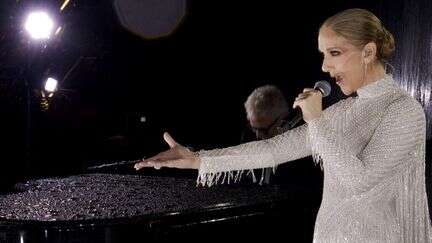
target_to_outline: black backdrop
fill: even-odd
[[[54,175],[80,172],[86,166],[101,162],[134,159],[152,154],[166,148],[162,138],[163,131],[169,131],[179,142],[198,149],[237,145],[245,122],[243,104],[248,94],[257,86],[270,83],[280,86],[291,102],[297,93],[321,79],[329,79],[321,70],[321,58],[317,50],[317,33],[320,23],[327,17],[343,9],[357,7],[370,9],[378,15],[396,36],[397,53],[392,63],[396,80],[422,102],[428,115],[428,128],[430,136],[430,116],[432,9],[430,0],[364,1],[305,1],[293,3],[273,3],[249,1],[188,1],[186,14],[179,26],[170,36],[147,40],[129,32],[121,26],[110,1],[74,1],[62,12],[57,11],[63,1],[6,1],[0,3],[1,32],[0,45],[1,63],[0,72],[3,145],[2,164],[7,174],[13,169],[19,176],[26,173],[22,168],[25,158],[25,105],[23,81],[24,64],[30,62],[28,73],[33,92],[30,165],[28,173],[34,175]],[[26,46],[26,37],[21,29],[23,15],[36,4],[50,7],[63,27],[63,31],[43,46]],[[59,78],[61,87],[46,111],[41,110],[37,91],[48,74]],[[324,102],[328,105],[343,97],[334,86],[335,93]],[[145,116],[147,122],[138,121]]]

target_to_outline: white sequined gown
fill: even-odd
[[[409,243],[420,242],[432,242],[432,238],[425,187],[425,116],[421,105],[404,91],[398,88],[390,75],[384,78],[359,89],[355,98],[348,98],[339,102],[325,110],[320,118],[271,139],[244,144],[228,148],[203,151],[199,152],[201,163],[197,183],[209,186],[214,184],[235,182],[252,169],[258,168],[273,167],[279,164],[311,155],[324,166],[324,184],[322,202],[316,220],[314,234],[314,242],[405,242]]]

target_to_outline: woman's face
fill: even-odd
[[[319,50],[323,55],[323,59],[322,70],[329,73],[332,78],[335,78],[337,84],[345,95],[349,95],[354,92],[362,86],[363,86],[365,78],[364,67],[362,60],[362,51],[357,47],[352,44],[345,38],[336,34],[334,31],[327,27],[323,26],[319,33],[318,40]]]

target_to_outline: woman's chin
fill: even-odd
[[[353,91],[344,87],[340,86],[342,93],[347,96],[351,95],[353,92]]]

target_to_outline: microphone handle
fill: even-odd
[[[294,112],[297,114],[291,119],[287,122],[287,126],[286,126],[288,130],[290,130],[295,126],[303,119],[301,109],[299,108],[295,108]]]

